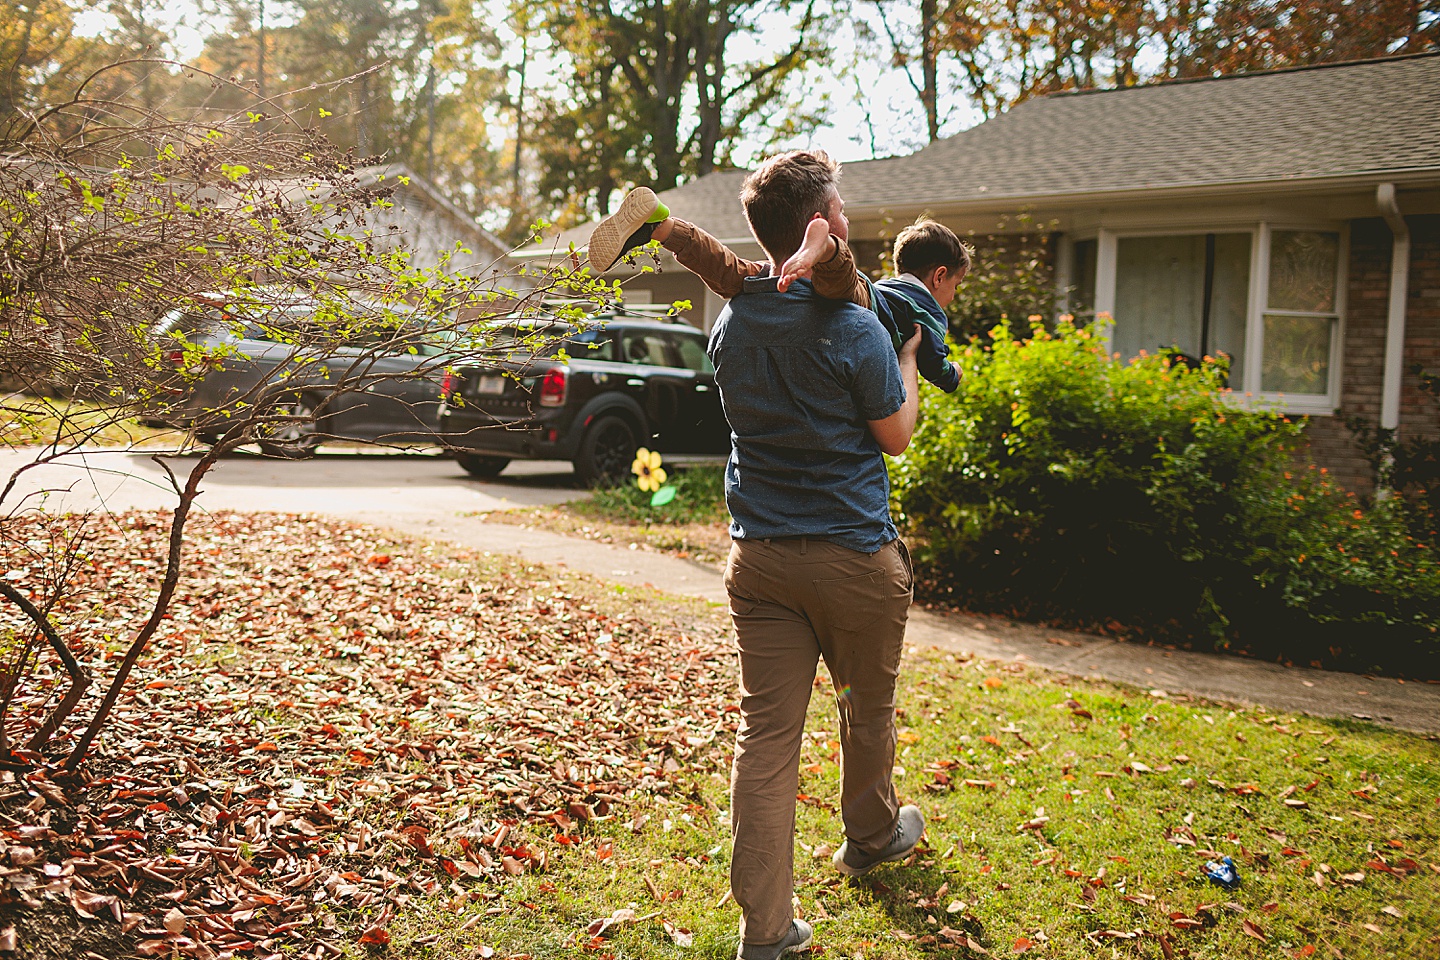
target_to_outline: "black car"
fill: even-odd
[[[642,446],[667,454],[726,454],[731,443],[703,333],[687,324],[618,313],[590,319],[582,327],[548,320],[511,324],[497,332],[486,363],[461,364],[446,377],[439,426],[458,463],[473,476],[494,477],[513,459],[561,459],[573,461],[578,479],[588,485],[620,482],[628,478],[637,448]]]
[[[400,446],[436,445],[440,387],[445,365],[443,341],[427,338],[404,326],[404,312],[389,311],[398,318],[394,324],[366,323],[367,332],[346,340],[308,328],[316,306],[302,299],[248,306],[225,303],[169,311],[151,332],[174,371],[156,396],[163,402],[148,417],[152,422],[192,430],[203,440],[214,443],[230,426],[234,414],[263,407],[272,421],[254,438],[266,454],[290,458],[309,457],[324,440],[368,441]]]

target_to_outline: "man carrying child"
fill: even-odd
[[[810,949],[812,929],[792,911],[794,831],[801,742],[818,658],[823,656],[834,684],[842,762],[841,810],[845,839],[832,859],[839,872],[853,877],[910,855],[925,830],[918,807],[900,806],[892,782],[896,740],[894,700],[913,579],[910,557],[889,516],[885,454],[898,455],[910,444],[918,408],[917,352],[931,326],[912,313],[952,295],[969,259],[929,267],[902,282],[889,331],[867,307],[891,296],[855,271],[835,162],[821,152],[791,152],[767,160],[745,182],[740,196],[751,231],[770,260],[767,265],[742,260],[692,225],[668,217],[649,191],[634,191],[592,238],[590,256],[603,271],[628,248],[657,238],[729,302],[718,319],[708,347],[733,441],[724,481],[733,542],[725,574],[740,661],[741,718],[732,773],[732,892],[741,909],[739,960],[767,960]]]
[[[970,251],[949,228],[925,216],[900,231],[893,248],[893,259],[900,276],[872,283],[857,268],[846,234],[833,233],[827,218],[818,215],[808,223],[801,246],[780,268],[780,289],[782,293],[795,278],[811,278],[815,292],[823,298],[849,301],[875,311],[897,349],[917,325],[923,332],[917,355],[919,374],[947,393],[959,385],[959,369],[949,361],[944,308],[951,303],[971,264]],[[672,216],[650,188],[640,187],[628,192],[616,212],[598,225],[590,240],[589,259],[597,274],[608,270],[626,253],[654,239],[717,294],[729,300],[741,291],[744,278],[769,274],[770,263],[743,260],[700,227]]]

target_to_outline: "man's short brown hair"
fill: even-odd
[[[968,271],[971,265],[971,251],[948,227],[926,216],[922,216],[914,223],[901,230],[894,243],[893,256],[898,272],[911,274],[924,280],[928,274],[943,265],[952,273],[958,270]]]
[[[776,268],[802,245],[807,225],[816,213],[826,214],[831,195],[837,191],[841,165],[824,152],[818,151],[792,151],[769,158],[744,180],[740,194],[746,217],[753,234]]]

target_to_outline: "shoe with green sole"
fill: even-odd
[[[668,210],[649,187],[637,187],[625,195],[615,213],[603,219],[593,232],[589,241],[588,254],[590,264],[595,274],[603,274],[612,268],[629,251],[650,242],[655,224],[668,218]]]

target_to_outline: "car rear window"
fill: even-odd
[[[216,309],[196,312],[184,311],[173,311],[165,316],[155,327],[153,332],[157,339],[167,339],[178,338],[193,342],[208,337],[218,338],[233,337],[254,340],[269,340],[273,335],[257,324],[243,320],[225,311]]]
[[[630,363],[672,367],[681,365],[674,355],[674,350],[667,337],[659,331],[626,331],[623,338],[624,346],[624,360]]]
[[[675,334],[674,339],[682,366],[693,371],[706,374],[712,374],[716,371],[706,351],[706,341],[702,336]]]

